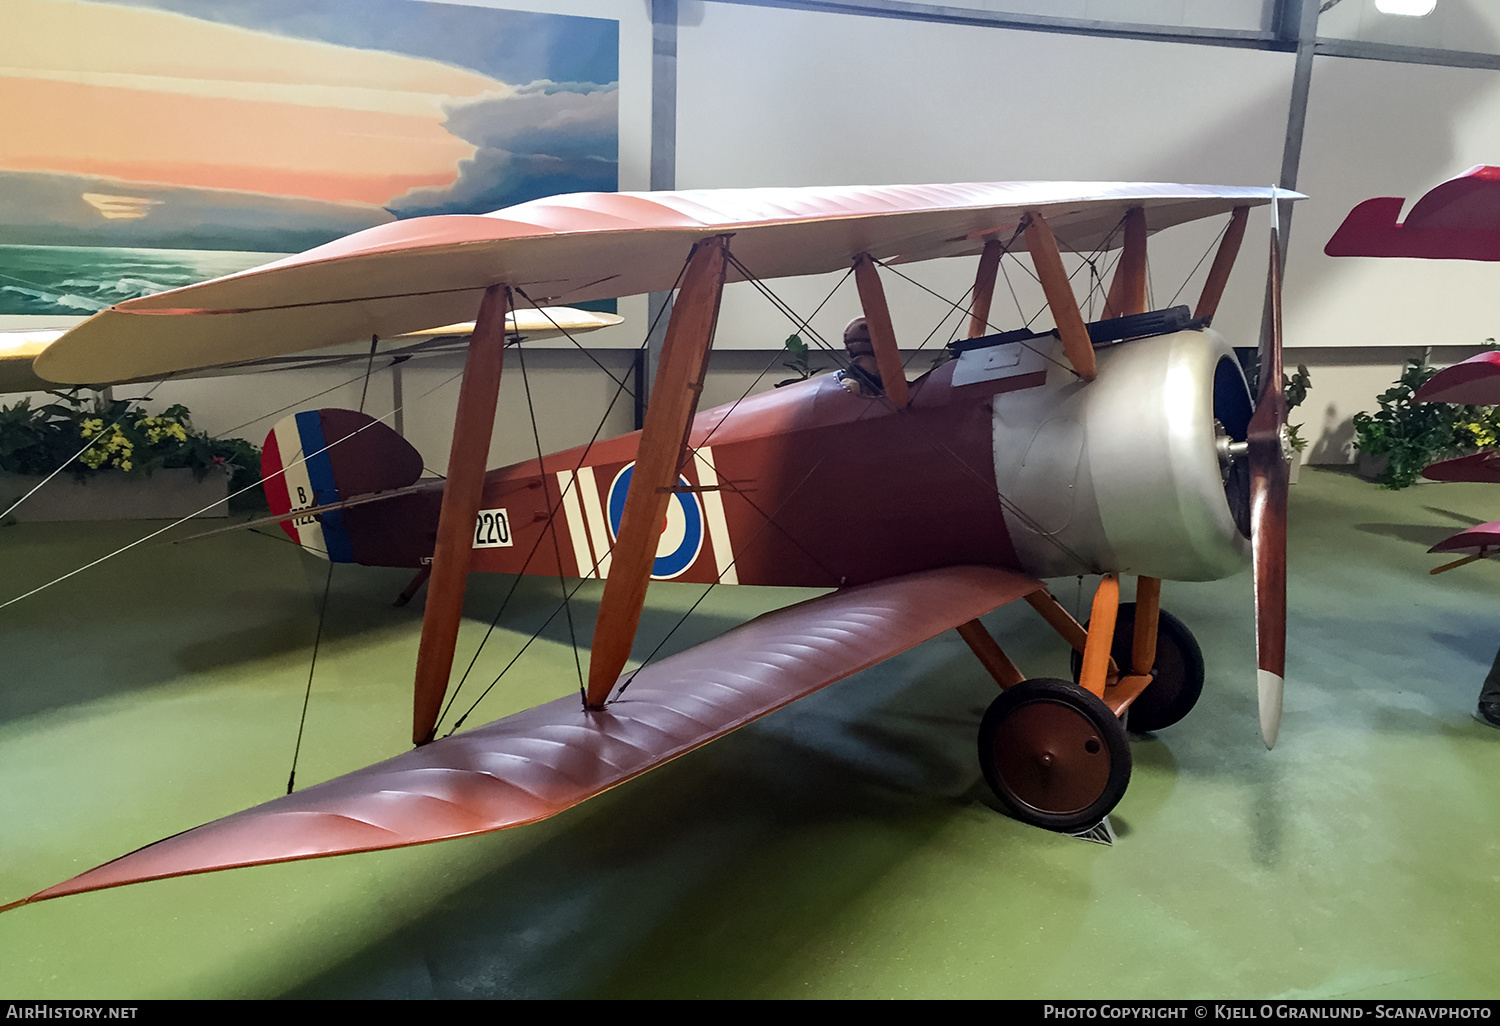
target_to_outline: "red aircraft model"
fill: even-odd
[[[302,413],[279,424],[267,442],[267,492],[294,539],[332,560],[430,569],[414,692],[413,751],[156,843],[7,906],[150,879],[436,841],[524,824],[552,815],[945,630],[957,629],[1002,689],[979,726],[983,775],[1012,814],[1037,825],[1074,832],[1098,823],[1123,796],[1132,765],[1123,715],[1140,731],[1167,726],[1188,713],[1202,685],[1202,659],[1186,627],[1157,609],[1161,579],[1220,579],[1254,561],[1262,732],[1272,745],[1280,719],[1285,619],[1286,407],[1281,395],[1278,242],[1270,260],[1275,329],[1262,345],[1259,402],[1254,402],[1232,350],[1210,327],[1253,206],[1296,196],[1265,189],[1085,182],[562,195],[479,216],[431,216],[378,227],[258,269],[122,304],[94,316],[38,356],[34,369],[49,381],[94,384],[142,379],[478,316],[466,360],[446,482],[418,482],[422,462],[398,435],[366,416],[336,409]],[[567,304],[677,289],[642,431],[485,473],[506,337],[503,318],[516,300]],[[475,570],[605,579],[583,692],[441,740],[433,736],[450,675],[467,574]],[[879,372],[858,394],[826,375],[700,414],[696,411],[724,283],[853,269]],[[650,580],[808,586],[836,590],[754,620],[699,646],[624,673]],[[883,264],[966,255],[978,257],[966,339],[950,346],[955,358],[908,382],[880,281]],[[1216,214],[1230,218],[1195,309],[1147,310],[1146,242],[1150,232]],[[1078,681],[1025,679],[978,617],[1023,598],[1078,651]],[[989,306],[1003,255],[1028,251],[1057,327],[994,333]],[[1101,320],[1086,324],[1059,255],[1059,236],[1076,251],[1121,248]],[[1049,595],[1042,577],[1101,574],[1086,628]],[[1118,605],[1119,574],[1139,575],[1135,607]]]
[[[1329,256],[1371,256],[1500,261],[1500,167],[1477,166],[1427,192],[1413,206],[1404,222],[1396,222],[1405,200],[1397,196],[1368,199],[1353,209],[1324,249]],[[1500,352],[1484,352],[1438,372],[1413,395],[1414,401],[1485,405],[1500,405]],[[1500,552],[1500,524],[1499,520],[1466,529],[1437,543],[1429,551],[1436,553],[1472,551],[1470,555],[1432,569],[1434,575]],[[1442,481],[1500,482],[1500,452],[1484,451],[1435,463],[1422,472],[1426,478]]]

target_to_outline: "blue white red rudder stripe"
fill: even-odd
[[[354,496],[405,487],[421,477],[422,461],[416,450],[391,428],[360,412],[337,409],[298,412],[279,421],[267,435],[262,454],[263,487],[272,514],[278,516],[339,502]],[[336,562],[354,562],[354,552],[341,510],[329,510],[284,521],[281,526],[288,536],[308,551]]]

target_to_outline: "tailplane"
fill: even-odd
[[[298,413],[280,420],[267,436],[262,453],[263,488],[272,514],[278,516],[344,501],[355,496],[406,487],[417,481],[423,470],[422,458],[415,448],[388,426],[363,413],[333,408]],[[356,561],[343,510],[327,510],[283,521],[281,526],[291,539],[310,552],[338,563]]]

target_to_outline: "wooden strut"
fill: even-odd
[[[892,320],[876,266],[869,254],[862,254],[854,264],[856,284],[869,330],[883,389],[887,398],[898,408],[903,408],[909,403],[909,390],[901,362]]]
[[[1063,264],[1054,234],[1041,214],[1033,212],[1027,215],[1025,231],[1027,243],[1067,358],[1084,381],[1092,381],[1096,375],[1096,365],[1091,340]]]
[[[1216,253],[1194,313],[1194,318],[1211,320],[1216,312],[1246,230],[1249,208],[1242,206],[1234,208],[1228,227]]]
[[[1103,700],[1108,681],[1109,664],[1119,601],[1119,583],[1116,574],[1104,574],[1101,579],[1093,600],[1079,680],[1081,686]]]
[[[1026,600],[1061,637],[1077,652],[1084,653],[1088,632],[1058,601],[1051,593],[1044,589],[1040,589],[1025,596]],[[1118,673],[1118,669],[1112,657],[1107,668],[1110,674]]]
[[[982,252],[976,275],[970,311],[971,315],[966,338],[977,338],[989,333],[988,321],[1003,248],[1000,242],[994,239],[987,241]]]
[[[1477,553],[1466,556],[1434,568],[1429,571],[1430,575],[1436,575],[1468,564],[1486,558],[1487,553],[1485,548],[1481,547]]]
[[[1024,681],[1024,676],[1004,652],[979,619],[974,619],[957,626],[956,631],[1003,690]]]
[[[1154,679],[1153,670],[1155,665],[1159,623],[1161,579],[1143,576],[1137,579],[1136,605],[1132,642],[1131,673],[1122,676],[1107,688],[1103,699],[1117,715],[1121,715]]]
[[[1122,254],[1117,265],[1105,302],[1104,318],[1114,318],[1147,312],[1147,227],[1144,208],[1134,207],[1127,211],[1124,220],[1124,237]]]
[[[413,742],[419,746],[432,740],[450,677],[472,552],[476,518],[480,507],[502,371],[506,313],[510,304],[510,290],[502,284],[486,288],[468,348],[458,402],[417,660],[414,691]]]
[[[726,273],[728,236],[720,236],[696,244],[671,314],[644,423],[594,633],[586,697],[589,709],[602,708],[628,659],[639,622],[671,490],[676,481],[701,391]]]

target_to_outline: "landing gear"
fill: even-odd
[[[1192,709],[1201,695],[1205,674],[1202,652],[1191,632],[1179,619],[1163,610],[1159,612],[1154,681],[1129,705],[1127,723],[1135,733],[1153,732],[1173,725],[1183,719]],[[1119,605],[1111,653],[1123,672],[1128,671],[1132,657],[1132,643],[1137,606],[1134,602]],[[1082,657],[1075,652],[1072,665],[1074,677],[1078,677]]]
[[[1040,678],[1021,682],[1005,690],[988,708],[979,730],[979,758],[986,781],[1009,812],[1022,822],[1061,832],[1078,832],[1096,824],[1117,805],[1129,784],[1132,763],[1128,740],[1121,722],[1099,698],[1075,684],[1060,680]]]

